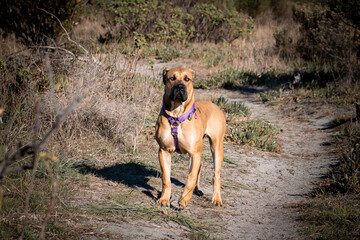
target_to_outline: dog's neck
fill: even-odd
[[[165,108],[170,116],[177,118],[184,114],[185,113],[190,110],[194,103],[194,96],[191,96],[191,98],[184,102],[178,101],[165,101],[165,97],[163,103]]]

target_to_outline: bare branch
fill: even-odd
[[[42,8],[37,8],[42,11],[43,11],[48,14],[50,15],[57,20],[61,28],[62,28],[66,35],[68,40],[79,47],[82,51],[83,51],[88,55],[90,55],[89,51],[86,49],[80,44],[71,39],[69,34],[62,24],[59,18],[57,17],[53,14]]]
[[[40,142],[35,144],[28,144],[20,148],[8,158],[6,157],[0,166],[0,184],[3,177],[10,173],[18,171],[21,167],[15,169],[7,170],[9,166],[17,161],[34,154],[37,149],[38,152],[42,151],[46,144],[49,140],[52,135],[57,129],[65,119],[68,114],[78,106],[81,101],[82,97],[78,96],[71,102],[63,112],[59,113],[56,117],[56,121],[52,127],[48,131]],[[26,168],[23,170],[32,169],[31,167],[25,167]],[[8,156],[11,154],[5,153],[5,156]]]
[[[59,18],[57,17],[53,14],[49,12],[42,8],[37,8],[42,11],[43,11],[48,14],[52,16],[52,17],[56,19],[60,26],[63,30],[64,31],[66,36],[68,40],[69,41],[74,44],[84,52],[90,59],[92,61],[97,64],[101,64],[100,63],[95,57],[91,56],[91,55],[87,49],[82,46],[82,45],[71,39],[69,34],[65,28],[62,24]]]
[[[42,48],[49,49],[60,50],[65,52],[70,55],[74,58],[76,58],[76,55],[72,52],[64,48],[57,46],[53,47],[55,46],[31,46],[28,48]]]

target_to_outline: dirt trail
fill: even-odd
[[[222,219],[226,222],[224,229],[218,236],[222,239],[287,239],[298,238],[302,227],[299,221],[295,206],[306,198],[313,186],[311,182],[324,174],[334,158],[331,153],[331,147],[329,143],[330,137],[334,132],[327,130],[326,124],[331,120],[326,117],[316,116],[302,116],[295,119],[288,113],[283,113],[265,105],[260,102],[257,94],[249,94],[245,95],[240,92],[223,91],[219,92],[231,101],[242,101],[250,108],[252,115],[264,118],[281,130],[279,136],[282,152],[278,154],[271,154],[258,151],[253,151],[244,147],[227,144],[225,148],[225,156],[240,163],[250,163],[245,173],[239,173],[238,169],[224,166],[222,173],[223,179],[232,179],[243,185],[248,186],[249,190],[235,191],[231,189],[224,188],[223,193],[225,200],[225,207],[221,214]]]
[[[258,96],[259,88],[232,91],[224,90],[195,90],[196,99],[209,99],[224,96],[230,101],[240,101],[250,108],[253,117],[261,117],[267,120],[280,129],[278,140],[281,146],[281,153],[268,153],[248,147],[225,143],[224,147],[226,160],[223,165],[221,174],[222,178],[222,194],[224,207],[220,208],[211,205],[212,188],[211,180],[213,171],[208,142],[204,148],[200,190],[204,191],[204,196],[200,197],[194,195],[190,204],[184,211],[189,215],[212,220],[218,223],[210,232],[210,237],[215,237],[219,239],[301,239],[300,232],[303,228],[296,206],[306,199],[313,186],[312,181],[317,180],[325,173],[335,157],[330,143],[333,130],[327,128],[327,124],[330,120],[322,110],[314,111],[309,115],[302,115],[292,112],[284,112],[284,109],[277,109],[261,103]],[[157,222],[140,220],[116,223],[94,220],[93,224],[99,233],[94,239],[102,238],[104,233],[112,239],[187,239],[190,229],[171,221],[165,222],[161,221]],[[172,183],[172,196],[171,203],[175,208],[181,195],[188,171],[186,161],[177,160],[173,158],[172,177],[178,181]],[[139,193],[143,195],[145,204],[155,200],[148,197],[157,196],[161,189],[161,179],[157,176],[148,176],[151,189],[138,186]],[[96,178],[101,187],[95,191],[103,195],[108,181],[100,178]],[[158,151],[154,144],[154,152]],[[113,185],[109,191],[115,190]],[[157,66],[159,70],[164,66]],[[122,187],[117,184],[116,189]]]

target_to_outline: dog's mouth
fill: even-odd
[[[186,86],[182,83],[176,83],[172,88],[169,96],[172,101],[179,100],[183,101],[182,102],[186,101],[188,97],[186,89]]]

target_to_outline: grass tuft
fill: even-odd
[[[354,197],[344,196],[340,196],[336,197],[324,197],[319,199],[315,199],[308,203],[302,217],[309,224],[305,232],[311,239],[322,239],[326,240],[339,239],[360,239],[360,233],[359,229],[360,223],[360,200],[358,196]]]
[[[251,115],[251,111],[250,110],[244,103],[240,102],[234,102],[228,103],[228,101],[225,97],[221,96],[221,97],[212,100],[212,102],[219,106],[222,109],[228,114],[233,115],[241,116],[245,117],[249,117]]]
[[[279,131],[272,125],[268,122],[260,118],[256,118],[254,119],[241,121],[233,125],[228,127],[226,138],[228,140],[234,142],[238,144],[254,146],[255,147],[267,151],[276,152],[280,152],[280,147],[275,138]]]
[[[276,135],[278,134],[278,130],[271,124],[265,120],[260,118],[250,118],[251,114],[250,109],[241,102],[233,102],[229,104],[227,99],[222,96],[211,101],[216,104],[225,111],[227,120],[227,124],[226,139],[237,144],[253,146],[259,149],[267,151],[276,152],[280,152],[280,147],[276,140]]]

